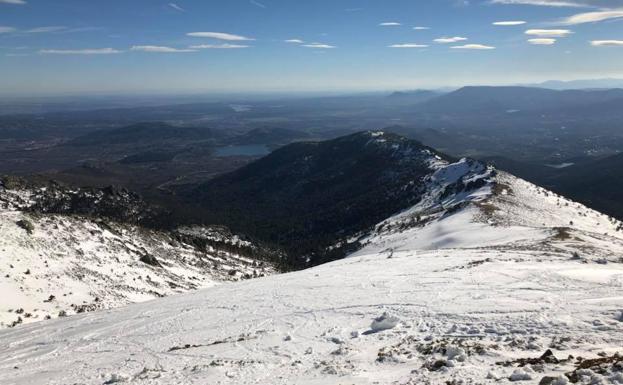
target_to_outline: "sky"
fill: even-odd
[[[526,83],[541,81],[623,77],[623,0],[173,0],[0,0],[0,94],[47,95],[81,93],[239,93],[364,91]]]

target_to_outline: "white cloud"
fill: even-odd
[[[306,44],[302,45],[303,47],[321,49],[332,49],[337,47],[331,45],[320,43],[312,43],[310,44]]]
[[[267,8],[266,5],[255,0],[250,0],[250,2],[251,4],[261,8]]]
[[[21,5],[27,4],[28,3],[24,0],[0,0],[0,3],[6,4],[10,4]]]
[[[244,36],[226,33],[218,32],[192,32],[187,34],[187,36],[195,37],[210,38],[221,40],[230,41],[251,41],[256,39],[249,38]]]
[[[524,31],[526,35],[544,37],[565,37],[573,33],[572,31],[565,29],[532,29]]]
[[[557,41],[556,39],[552,38],[532,38],[534,39],[529,39],[528,42],[533,45],[554,45]]]
[[[605,46],[612,46],[623,47],[623,40],[596,40],[590,42],[592,46],[596,46],[600,47]]]
[[[526,21],[521,21],[517,20],[519,21],[502,21],[494,22],[493,25],[498,26],[514,26],[526,24]]]
[[[382,22],[384,23],[380,23],[379,26],[401,26],[402,24],[398,22]]]
[[[495,49],[495,47],[481,44],[464,44],[466,45],[457,46],[453,46],[450,48],[455,49],[476,50],[491,50]]]
[[[194,45],[189,47],[189,48],[194,50],[199,49],[239,49],[246,48],[250,47],[248,45],[228,44],[204,44],[202,45]]]
[[[182,12],[185,12],[185,9],[178,5],[179,4],[173,3],[168,3],[169,7],[170,7],[175,10]]]
[[[59,32],[66,31],[68,27],[60,26],[47,26],[43,27],[39,27],[24,31],[24,32],[29,33],[46,33]]]
[[[21,34],[35,34],[58,33],[56,34],[74,33],[103,30],[99,27],[85,27],[69,28],[65,26],[46,26],[33,28],[25,30],[19,30],[15,28],[11,27],[4,27],[0,26],[0,33],[13,32]]]
[[[417,26],[412,29],[417,30],[428,30],[432,29],[429,27],[421,26]]]
[[[289,40],[285,40],[284,42],[294,44],[303,44],[304,42],[303,40],[299,39],[287,39]]]
[[[467,38],[463,37],[456,36],[454,37],[444,37],[435,39],[433,40],[437,43],[446,44],[451,43],[455,43],[468,40]]]
[[[599,22],[612,19],[623,18],[623,9],[616,9],[612,10],[608,10],[592,12],[588,12],[574,15],[567,18],[563,19],[557,24],[564,25],[574,25],[588,23],[592,23]]]
[[[156,53],[179,53],[192,52],[196,52],[196,49],[181,49],[170,47],[162,46],[142,45],[140,46],[135,46],[131,47],[131,51],[147,52]]]
[[[406,43],[404,44],[394,44],[387,47],[392,48],[426,48],[430,46],[426,45],[413,43]]]
[[[72,55],[95,55],[118,54],[124,52],[122,51],[111,48],[100,48],[96,49],[81,49],[75,50],[53,49],[48,49],[40,50],[39,53],[44,54]]]
[[[490,0],[490,4],[498,4],[521,5],[549,6],[552,7],[592,7],[584,2],[577,1],[557,0]]]

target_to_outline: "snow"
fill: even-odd
[[[486,223],[473,222],[473,218],[478,208],[469,208],[450,217],[423,228],[413,228],[403,232],[380,233],[366,239],[368,246],[354,255],[360,255],[369,253],[374,249],[376,253],[389,248],[395,251],[414,250],[431,250],[457,248],[470,248],[482,246],[492,246],[510,243],[526,239],[541,240],[547,238],[549,234],[545,229],[514,226],[510,227],[493,227]]]
[[[516,369],[511,375],[508,379],[512,382],[523,381],[531,380],[533,379],[532,374],[531,375],[532,370],[520,369]]]
[[[217,384],[360,384],[439,383],[452,379],[473,379],[480,383],[497,383],[485,378],[491,370],[508,379],[516,368],[508,368],[495,363],[522,357],[538,357],[557,337],[570,340],[554,354],[562,358],[570,354],[592,357],[601,350],[617,351],[623,342],[623,325],[615,318],[623,304],[623,297],[595,303],[594,298],[609,298],[621,290],[620,284],[580,282],[557,273],[576,263],[556,254],[546,258],[539,253],[518,255],[514,252],[476,249],[472,250],[397,252],[391,260],[381,255],[350,258],[305,271],[219,286],[190,294],[165,298],[120,309],[97,312],[6,330],[0,333],[0,384],[86,383],[101,384],[117,375],[133,384]],[[385,311],[401,319],[400,326],[377,333],[365,333],[374,319]],[[446,372],[421,369],[429,361],[444,358],[455,362]],[[546,372],[532,374],[536,384],[545,375],[559,375],[573,368],[569,365],[546,367]],[[392,360],[379,362],[379,352],[387,348]],[[440,349],[445,343],[453,347],[444,354]],[[439,352],[422,353],[428,345]],[[596,319],[609,327],[607,331],[595,323]],[[469,264],[487,258],[492,261],[482,264]],[[485,352],[473,350],[481,344]],[[171,348],[192,346],[178,351]],[[615,269],[623,274],[623,266]]]
[[[623,375],[623,367],[612,364],[579,369],[579,356],[586,360],[611,357],[623,347],[623,324],[620,320],[623,303],[623,237],[619,222],[514,177],[462,161],[454,165],[438,163],[440,168],[451,166],[430,180],[430,194],[417,205],[388,219],[363,236],[363,248],[346,259],[302,271],[216,286],[185,294],[0,331],[0,383],[12,385],[39,384],[103,384],[115,382],[133,384],[285,384],[309,385],[344,384],[502,384],[507,383],[538,384],[547,376],[556,384],[565,384],[572,373],[583,383],[618,384]],[[452,184],[482,179],[485,183],[473,191],[460,190],[449,196],[442,192]],[[550,348],[557,363],[541,362],[519,365],[520,360],[537,360]]]
[[[600,283],[605,284],[609,282],[619,282],[623,287],[623,276],[620,271],[614,270],[607,267],[597,266],[585,267],[587,266],[581,266],[573,268],[560,271],[559,274],[572,279],[594,283]]]
[[[10,206],[0,210],[0,306],[0,328],[10,326],[17,322],[28,323],[86,311],[111,308],[208,287],[246,275],[255,276],[274,272],[271,266],[259,267],[252,261],[236,254],[215,250],[205,252],[175,239],[173,234],[152,231],[129,226],[68,216],[27,214]],[[162,267],[149,266],[139,260],[146,255],[155,257]],[[34,230],[31,235],[17,224],[22,219],[34,224]],[[250,247],[249,242],[244,242],[233,236],[228,243]],[[193,229],[199,234],[212,234],[207,229]],[[238,271],[239,275],[229,275],[232,269]]]
[[[386,312],[384,313],[373,321],[370,327],[370,331],[374,333],[395,328],[401,320],[397,317]]]

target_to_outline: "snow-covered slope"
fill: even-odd
[[[354,255],[370,254],[376,252],[449,249],[484,248],[534,249],[541,250],[545,248],[585,254],[585,257],[618,263],[623,255],[617,254],[616,248],[609,250],[623,239],[623,226],[621,222],[506,173],[485,167],[480,163],[464,159],[456,163],[441,167],[429,181],[428,193],[419,204],[382,222],[372,231],[358,240],[366,246]],[[457,190],[457,186],[474,187]]]
[[[623,348],[623,239],[618,222],[509,175],[464,160],[455,164],[438,163],[438,172],[427,180],[429,194],[420,204],[385,221],[359,239],[365,246],[349,258],[303,271],[215,287],[185,295],[0,331],[0,384],[296,384],[303,385],[348,384],[501,384],[515,382],[530,384],[623,384],[623,357],[615,354]]]
[[[260,276],[274,272],[272,267],[237,254],[233,248],[252,249],[251,245],[231,235],[227,240],[233,247],[231,252],[210,247],[199,247],[192,240],[218,240],[219,234],[200,228],[185,228],[173,233],[153,231],[103,220],[92,220],[76,216],[31,214],[19,209],[31,200],[31,190],[13,191],[0,191],[0,328],[78,313],[111,308],[202,288],[210,287],[220,282]]]

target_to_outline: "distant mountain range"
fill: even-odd
[[[572,113],[574,109],[600,108],[605,110],[623,103],[623,89],[595,90],[569,90],[561,91],[532,87],[501,87],[469,86],[425,101],[415,107],[416,111],[432,113],[457,114],[497,114],[520,113],[531,111],[537,111],[542,112],[546,111]]]
[[[393,103],[400,104],[415,104],[427,101],[437,97],[444,94],[440,91],[422,90],[414,90],[412,91],[398,91],[393,93],[389,95],[388,99]]]
[[[600,89],[623,88],[623,79],[611,78],[604,79],[589,79],[565,81],[552,80],[534,84],[527,84],[524,86],[548,88],[560,90],[577,89]]]

